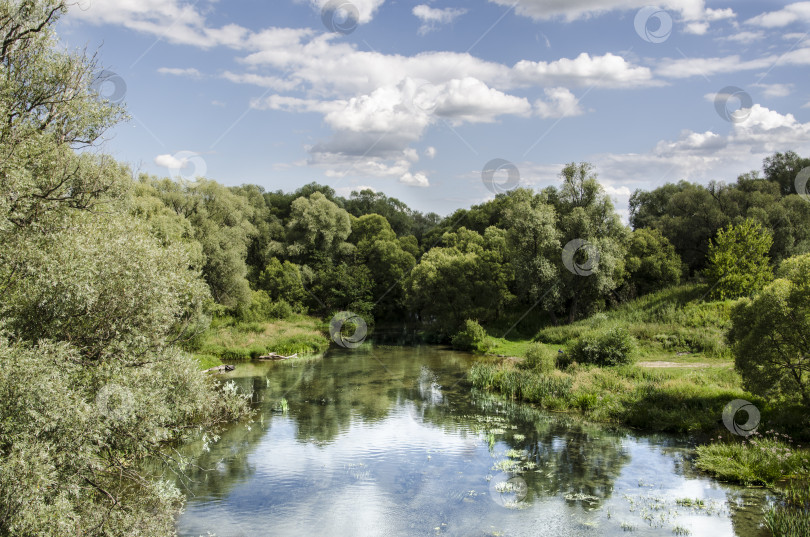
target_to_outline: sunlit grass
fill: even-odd
[[[317,319],[301,315],[295,315],[288,319],[263,322],[240,322],[230,317],[219,318],[214,320],[208,330],[200,336],[187,349],[194,354],[202,368],[212,367],[223,362],[242,361],[253,359],[270,352],[286,355],[295,354],[313,354],[322,352],[329,346],[329,341],[324,333],[323,323]]]

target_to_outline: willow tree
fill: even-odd
[[[134,219],[128,197],[132,182],[125,167],[85,149],[95,145],[106,130],[125,116],[121,107],[102,98],[97,90],[100,75],[94,59],[57,49],[53,27],[66,5],[54,0],[0,0],[0,401],[0,536],[125,535],[173,535],[174,517],[183,500],[179,490],[143,468],[143,459],[159,457],[178,470],[176,462],[165,458],[164,445],[243,414],[247,403],[230,388],[218,387],[200,373],[193,359],[175,349],[172,343],[203,319],[201,307],[210,295],[185,246],[172,240],[173,232],[158,237],[148,223]]]

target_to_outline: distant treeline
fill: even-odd
[[[627,299],[703,274],[711,242],[721,229],[752,219],[771,235],[770,259],[774,263],[810,251],[810,201],[795,190],[795,179],[810,161],[790,151],[765,158],[762,172],[745,173],[732,183],[712,182],[706,186],[685,181],[669,183],[650,191],[636,191],[630,199],[630,227],[623,224],[589,163],[569,164],[560,173],[561,186],[536,191],[519,187],[480,205],[458,210],[446,217],[412,210],[400,200],[366,189],[342,198],[329,186],[310,183],[293,192],[267,192],[258,186],[225,187],[208,179],[182,183],[142,175],[133,190],[133,212],[147,221],[156,235],[193,244],[194,258],[218,306],[240,316],[261,315],[261,311],[305,311],[324,316],[347,309],[377,320],[410,319],[421,322],[441,339],[450,336],[467,319],[507,325],[530,310],[555,323],[571,321]],[[567,250],[573,270],[563,262]]]

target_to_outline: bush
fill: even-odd
[[[632,355],[637,345],[635,338],[622,328],[616,328],[600,333],[594,333],[586,334],[576,340],[573,345],[570,352],[572,360],[585,364],[591,364],[601,366],[614,366],[630,363]]]
[[[810,374],[807,370],[807,357],[810,346],[806,335],[810,332],[810,287],[807,276],[810,272],[810,253],[785,260],[780,267],[778,279],[768,285],[752,299],[743,299],[732,309],[732,327],[727,337],[734,350],[736,368],[741,373],[745,388],[756,394],[791,403],[802,402],[804,406],[810,408]]]
[[[524,363],[527,368],[535,370],[541,373],[548,374],[555,370],[557,362],[557,352],[550,349],[544,345],[539,343],[535,343],[530,346],[526,352],[526,359]]]
[[[492,347],[492,342],[484,329],[477,321],[469,319],[465,321],[464,328],[452,337],[451,342],[454,349],[476,352],[485,352]]]
[[[293,308],[288,302],[282,299],[273,301],[264,290],[253,291],[250,304],[238,307],[235,312],[235,316],[240,320],[246,322],[259,323],[275,319],[287,319],[293,316]],[[264,327],[258,331],[263,331]]]

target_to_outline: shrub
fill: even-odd
[[[492,347],[492,343],[485,330],[477,321],[469,319],[465,321],[464,326],[460,331],[453,336],[451,342],[454,349],[476,352],[485,352]]]
[[[244,322],[260,323],[266,321],[274,319],[289,319],[293,314],[293,308],[288,302],[282,299],[273,301],[266,291],[260,290],[253,292],[250,304],[238,307],[235,312],[237,318]],[[264,330],[263,326],[259,332]]]
[[[780,267],[778,279],[768,285],[753,299],[743,299],[732,309],[732,328],[727,336],[734,350],[736,367],[742,376],[745,388],[758,395],[795,402],[801,400],[805,407],[810,408],[810,374],[807,369],[807,358],[810,347],[807,336],[810,331],[810,287],[807,276],[810,272],[810,253],[785,260]]]
[[[581,363],[602,366],[615,366],[630,363],[632,354],[636,347],[636,340],[624,328],[615,328],[603,332],[586,334],[575,341],[571,349],[571,359]]]
[[[525,357],[526,359],[524,363],[527,368],[536,370],[541,373],[548,374],[555,370],[557,362],[557,352],[548,348],[544,345],[539,343],[534,343],[527,349]]]

